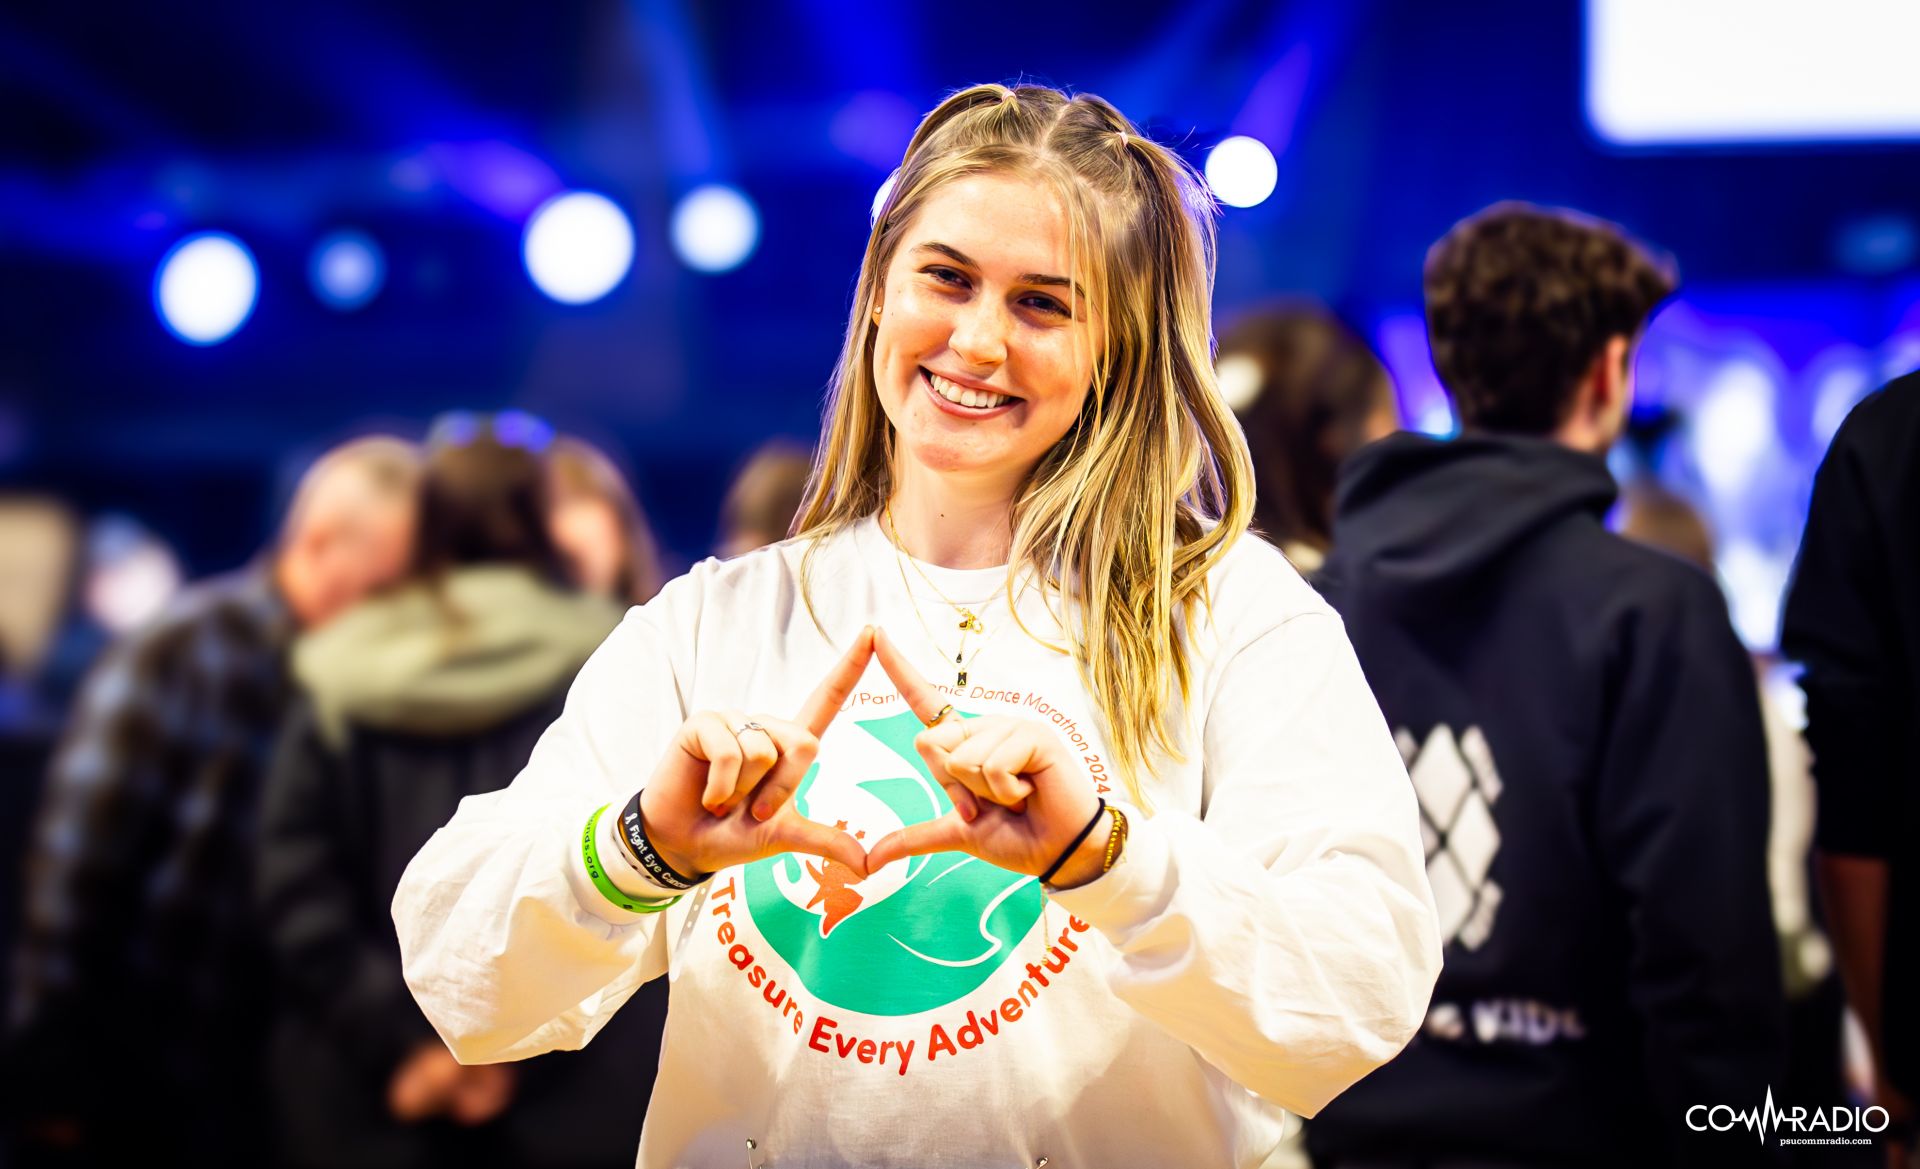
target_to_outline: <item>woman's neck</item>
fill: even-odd
[[[893,536],[913,558],[948,569],[973,569],[997,567],[1007,563],[1011,542],[1012,495],[1002,486],[972,485],[917,467],[896,469],[895,489],[888,506],[893,521]]]

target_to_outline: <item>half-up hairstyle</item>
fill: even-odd
[[[1106,328],[1096,351],[1092,384],[1080,418],[1034,467],[1014,500],[1008,588],[1030,572],[1070,635],[1069,651],[1099,711],[1116,767],[1137,801],[1147,801],[1141,781],[1159,756],[1178,757],[1175,724],[1191,693],[1191,654],[1175,622],[1206,604],[1205,578],[1249,524],[1253,500],[1251,464],[1241,430],[1214,384],[1211,325],[1216,205],[1204,182],[1176,154],[1145,136],[1106,100],[1043,87],[982,85],[953,94],[922,120],[870,233],[797,532],[817,539],[847,528],[880,510],[892,492],[893,433],[877,395],[871,354],[877,327],[869,315],[905,233],[930,195],[957,180],[980,174],[1012,175],[1052,185],[1067,212],[1072,267]]]

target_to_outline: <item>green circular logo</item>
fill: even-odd
[[[746,900],[756,926],[814,996],[841,1008],[879,1016],[909,1015],[944,1006],[973,990],[1004,963],[1041,915],[1044,897],[1036,881],[957,851],[896,862],[863,881],[843,864],[796,853],[763,859],[745,867]],[[892,829],[937,818],[953,807],[912,746],[923,724],[909,711],[888,718],[855,723],[884,750],[881,774],[857,774],[874,767],[849,765],[844,750],[827,771],[816,761],[793,796],[799,813],[854,832],[869,846]]]

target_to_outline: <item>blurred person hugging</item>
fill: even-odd
[[[426,455],[418,537],[407,581],[295,645],[292,669],[302,693],[284,728],[264,802],[257,903],[281,983],[275,1016],[271,1079],[284,1161],[295,1165],[625,1165],[638,1134],[638,1118],[613,1097],[649,1080],[657,1051],[658,1012],[630,1011],[591,1053],[552,1055],[514,1067],[459,1065],[420,1013],[404,984],[388,905],[404,865],[465,796],[506,786],[560,710],[574,673],[617,622],[624,605],[573,588],[550,533],[548,431],[524,415],[452,415],[437,423]]]
[[[287,651],[300,630],[321,628],[347,607],[403,572],[414,536],[418,457],[411,443],[373,436],[348,443],[322,456],[302,478],[276,545],[245,568],[188,589],[156,620],[111,647],[85,681],[53,763],[26,862],[26,895],[9,1020],[7,1107],[20,1128],[21,1153],[31,1163],[100,1163],[134,1156],[201,1165],[257,1164],[263,1138],[259,1073],[268,993],[249,897],[260,791],[274,735],[290,698]],[[103,1091],[99,1068],[118,1054],[137,1053],[138,1078]]]
[[[1341,473],[1331,554],[1319,585],[1341,613],[1410,768],[1447,951],[1426,1023],[1404,1053],[1333,1104],[1307,1130],[1316,1165],[1616,1166],[1768,1163],[1773,1150],[1745,1135],[1690,1130],[1690,1107],[1757,1108],[1783,1068],[1782,990],[1767,893],[1768,763],[1753,674],[1718,587],[1695,568],[1611,534],[1603,522],[1618,493],[1604,456],[1623,430],[1632,396],[1632,357],[1647,320],[1675,286],[1670,268],[1610,225],[1568,212],[1506,202],[1459,223],[1429,251],[1423,279],[1433,360],[1462,424],[1457,440],[1400,433],[1358,452]]]
[[[1216,368],[1223,392],[1234,405],[1247,437],[1256,476],[1255,527],[1305,573],[1317,571],[1331,546],[1335,484],[1340,465],[1353,451],[1398,429],[1400,421],[1391,377],[1369,347],[1328,310],[1309,302],[1280,302],[1241,317],[1221,338]]]
[[[665,577],[657,543],[646,514],[629,482],[607,454],[578,437],[559,435],[546,454],[550,477],[550,533],[577,587],[623,604],[643,604],[657,593]]]

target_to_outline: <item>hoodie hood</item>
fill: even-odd
[[[1602,518],[1617,496],[1617,487],[1604,461],[1545,439],[1498,435],[1472,435],[1444,441],[1402,432],[1358,451],[1343,469],[1337,489],[1332,554],[1325,573],[1395,610],[1408,603],[1427,609],[1446,596],[1471,587],[1544,529],[1575,515]]]
[[[479,732],[549,699],[569,684],[574,674],[620,620],[621,608],[600,598],[562,590],[531,571],[517,566],[483,565],[447,573],[436,588],[420,582],[367,601],[295,643],[292,672],[311,697],[321,734],[337,746],[350,724],[420,735],[449,735]]]

